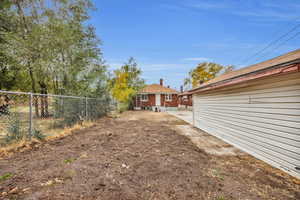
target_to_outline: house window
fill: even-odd
[[[172,94],[166,94],[165,97],[165,101],[172,101]]]
[[[141,101],[146,101],[144,102],[148,101],[148,95],[146,94],[141,94]]]

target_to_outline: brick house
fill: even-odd
[[[172,89],[168,86],[169,87],[164,87],[163,84],[163,79],[160,79],[160,84],[155,84],[147,85],[139,91],[135,97],[134,98],[134,107],[136,110],[145,109],[156,111],[158,111],[177,110],[178,104],[178,93],[176,90]]]
[[[192,93],[191,93],[187,91],[186,92],[182,92],[178,94],[178,107],[181,108],[188,110],[192,110],[193,102],[192,97]]]

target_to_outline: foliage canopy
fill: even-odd
[[[105,84],[107,81],[98,81],[107,78],[106,70],[99,47],[101,41],[96,37],[94,27],[86,24],[86,20],[89,18],[88,11],[94,8],[90,0],[33,0],[13,1],[3,0],[0,5],[1,12],[0,19],[0,89],[29,91],[39,93],[47,93],[81,95],[90,96],[96,89],[98,83]]]
[[[142,72],[141,71],[137,66],[137,64],[133,58],[130,58],[127,63],[126,63],[119,69],[114,70],[111,79],[109,80],[109,84],[111,88],[111,92],[113,97],[119,102],[124,104],[128,107],[130,103],[132,99],[132,98],[136,93],[144,84],[144,80],[140,77]]]
[[[185,86],[192,85],[192,88],[194,88],[200,85],[201,84],[206,82],[214,78],[220,74],[224,73],[228,73],[231,71],[233,71],[234,67],[230,65],[225,67],[219,64],[211,62],[205,62],[198,64],[196,68],[192,69],[189,73],[189,77],[184,80],[184,84]]]

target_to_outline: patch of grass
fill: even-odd
[[[0,176],[0,181],[4,181],[12,177],[12,174],[10,173],[6,173]]]
[[[224,200],[226,199],[222,196],[219,196],[215,199],[218,200]]]
[[[213,168],[210,172],[211,176],[219,179],[223,181],[224,179],[224,178],[218,170],[214,169]]]
[[[71,163],[77,160],[76,158],[68,158],[70,159],[66,159],[65,158],[64,163],[67,164]]]

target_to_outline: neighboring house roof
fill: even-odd
[[[147,85],[138,92],[139,93],[145,93],[149,94],[160,93],[177,94],[178,92],[176,90],[162,86],[159,84],[150,84],[152,85]]]
[[[193,93],[189,91],[185,91],[183,92],[178,94],[178,96],[180,96],[191,95]]]
[[[221,75],[203,84],[198,87],[191,90],[188,92],[194,93],[202,91],[205,89],[205,91],[216,88],[216,86],[225,86],[247,81],[263,77],[277,74],[285,72],[300,71],[299,65],[300,61],[300,49],[293,51],[266,61],[256,64],[237,70],[231,72],[226,74]],[[283,67],[288,68],[283,72]],[[231,82],[231,84],[228,83]]]

